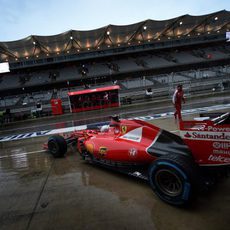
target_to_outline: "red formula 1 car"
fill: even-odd
[[[189,203],[194,193],[200,185],[209,182],[203,178],[206,178],[204,171],[211,171],[209,165],[222,170],[230,164],[230,114],[228,113],[213,120],[201,121],[185,121],[180,123],[180,131],[181,137],[146,122],[139,120],[121,120],[117,117],[113,117],[109,125],[103,126],[99,129],[95,130],[85,130],[72,132],[69,137],[65,137],[57,135],[50,137],[46,146],[50,153],[57,157],[63,156],[67,151],[68,145],[75,145],[84,160],[94,164],[103,166],[136,177],[147,180],[155,193],[164,201],[170,204],[179,206]],[[207,167],[210,170],[202,170]]]

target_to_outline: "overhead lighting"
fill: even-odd
[[[152,41],[150,40],[149,38],[148,42]]]
[[[24,57],[27,59],[28,59],[28,56]]]
[[[73,36],[70,36],[70,40],[73,40]]]
[[[58,55],[61,53],[57,52],[57,56]]]
[[[99,45],[97,48],[98,49],[100,49]]]
[[[18,61],[18,58],[15,58],[15,61]]]
[[[210,34],[210,31],[206,32],[209,34]]]
[[[129,45],[132,43],[128,42],[128,46]]]
[[[147,26],[144,26],[143,28],[144,32],[147,28]]]
[[[184,23],[181,21],[178,23],[181,25]]]
[[[91,48],[86,49],[89,51],[90,49]]]
[[[109,48],[110,48],[110,45],[106,46]]]
[[[142,41],[138,41],[139,45],[141,42]]]
[[[69,53],[69,50],[66,52]]]
[[[162,39],[158,38],[159,41]]]
[[[80,52],[79,48],[78,50],[77,48],[77,52]]]
[[[180,35],[177,37],[180,38]]]
[[[217,17],[214,18],[216,22],[218,19],[218,17]]]
[[[46,55],[47,56],[49,56],[48,52]]]
[[[8,62],[8,59],[5,59],[6,62]]]
[[[190,37],[190,34],[186,35],[189,37]]]
[[[218,33],[220,33],[219,29],[217,32]]]
[[[110,31],[107,31],[106,34],[109,35],[110,35]]]
[[[201,33],[197,33],[198,37],[200,34]]]
[[[36,55],[37,59],[39,56],[40,55]]]
[[[118,44],[118,48],[120,46],[119,42]]]
[[[37,42],[33,41],[33,45],[36,45],[36,43]]]
[[[168,37],[168,41],[169,40],[172,38]]]

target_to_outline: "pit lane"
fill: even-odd
[[[7,142],[2,147],[0,157],[0,223],[1,229],[122,229],[184,229],[194,229],[225,230],[229,229],[230,197],[229,193],[230,189],[230,182],[229,178],[225,179],[211,190],[199,195],[194,203],[187,209],[176,208],[168,205],[158,199],[151,189],[149,185],[140,180],[133,179],[104,169],[92,166],[82,161],[80,156],[72,149],[69,150],[65,158],[55,159],[42,149],[42,144],[47,140],[47,136],[22,140]],[[170,117],[152,121],[157,125],[171,131],[177,131],[177,126],[174,120]],[[198,115],[194,114],[183,118],[190,119]]]

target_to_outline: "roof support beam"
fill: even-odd
[[[174,32],[175,28],[179,27],[178,22],[179,22],[186,16],[188,15],[183,15],[177,18],[164,29],[154,38],[156,39],[160,38],[160,37],[165,35],[168,30],[172,29],[173,31],[173,35],[175,36]]]
[[[220,30],[221,30],[225,28],[226,27],[227,29],[227,27],[230,23],[230,22],[228,22],[224,23],[224,24],[220,26],[221,27],[217,29]]]
[[[72,47],[76,47],[73,45],[76,44],[78,48],[82,48],[78,41],[74,38],[72,31],[71,29],[70,33],[69,40],[64,50],[65,51],[72,48]]]
[[[37,41],[39,40],[34,37],[36,36],[31,36],[31,38],[33,41],[34,47],[33,54],[33,56],[38,48],[39,50],[44,52],[48,54],[49,54],[49,51],[41,42]]]
[[[199,27],[202,25],[204,25],[204,33],[205,31],[205,26],[206,26],[209,19],[213,17],[214,17],[220,13],[220,11],[215,13],[211,15],[206,16],[204,19],[203,19],[197,24],[194,26],[186,33],[183,35],[187,35],[193,32]]]
[[[18,57],[14,54],[12,54],[14,53],[10,51],[1,45],[0,46],[0,53],[1,53],[8,56],[15,58],[16,58]]]
[[[102,35],[97,43],[95,47],[97,48],[97,47],[106,42],[106,40],[109,40],[112,45],[114,44],[114,43],[111,38],[110,36],[110,32],[109,29],[110,25],[108,25],[105,29],[104,33]]]
[[[140,34],[142,38],[143,41],[144,39],[143,33],[144,29],[143,29],[145,24],[146,24],[148,20],[147,20],[142,23],[141,24],[130,37],[127,42],[129,43],[130,42],[136,38],[136,36]]]

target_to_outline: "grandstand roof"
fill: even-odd
[[[94,30],[86,31],[70,30],[60,34],[49,36],[42,36],[32,35],[20,40],[5,42],[0,42],[0,61],[13,61],[50,56],[65,55],[82,52],[108,49],[110,48],[127,46],[172,39],[191,38],[194,36],[211,35],[215,33],[224,33],[230,30],[230,11],[223,10],[206,15],[194,16],[186,14],[172,19],[160,21],[152,20],[149,19],[138,23],[123,26],[109,25]]]

